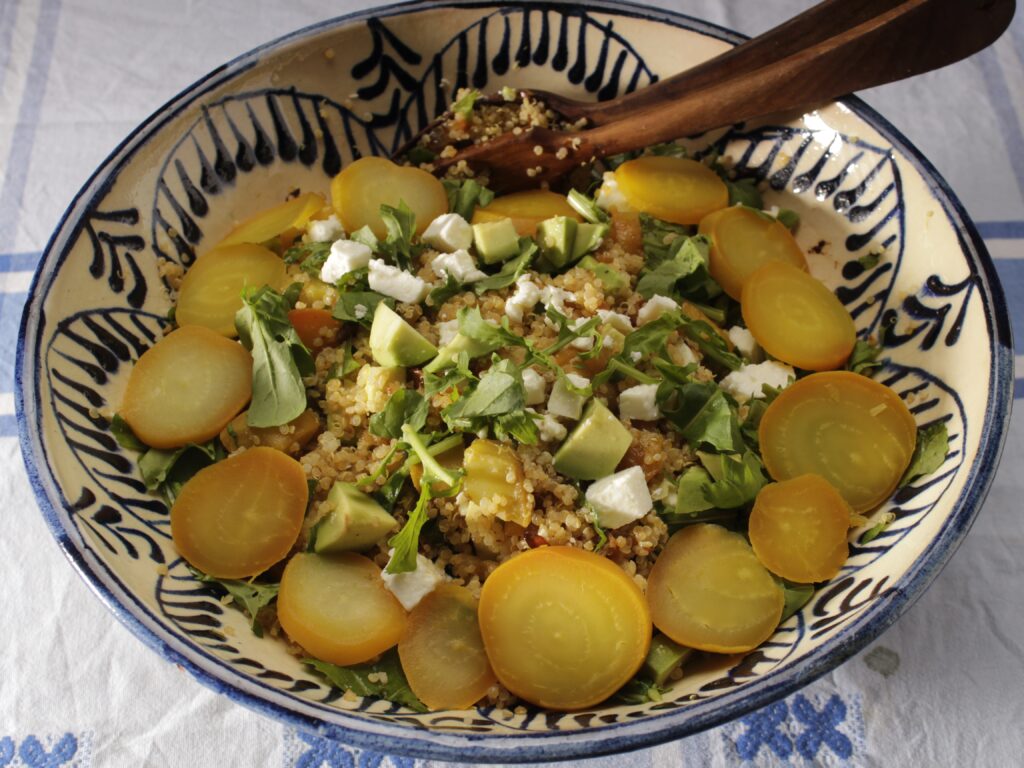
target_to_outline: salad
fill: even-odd
[[[695,653],[736,654],[755,649],[845,565],[851,528],[870,525],[863,543],[890,522],[877,510],[899,485],[936,469],[947,452],[943,425],[920,431],[897,393],[871,378],[879,355],[832,292],[810,274],[792,210],[765,210],[754,181],[733,179],[718,157],[693,158],[673,143],[607,160],[566,194],[542,188],[498,197],[464,169],[442,181],[430,174],[432,153],[420,147],[416,167],[370,156],[350,163],[332,182],[329,195],[302,191],[243,222],[187,269],[162,265],[174,299],[168,331],[133,367],[112,431],[135,451],[147,486],[168,503],[174,546],[195,573],[247,611],[255,633],[274,635],[335,686],[423,711],[524,702],[556,710],[584,709],[604,702],[657,700]],[[455,112],[465,131],[480,117]]]

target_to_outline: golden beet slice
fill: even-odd
[[[892,493],[909,463],[915,447],[917,430],[912,414],[898,395],[889,387],[859,374],[843,371],[809,374],[782,392],[765,411],[759,426],[759,439],[765,466],[773,479],[782,481],[810,473],[817,474],[833,485],[856,513],[866,512],[877,506]]]
[[[737,300],[741,299],[743,284],[755,271],[769,261],[783,261],[803,270],[807,269],[806,258],[789,230],[781,223],[753,209],[742,206],[733,206],[713,213],[700,220],[699,232],[709,237],[711,241],[710,258],[710,273],[728,295]]]
[[[247,420],[247,412],[241,413],[231,421],[219,435],[219,440],[227,451],[234,452],[240,447],[266,446],[295,456],[320,430],[320,420],[315,410],[307,409],[294,419],[284,425],[286,432],[282,433],[280,426],[268,427],[250,427]]]
[[[711,524],[697,524],[683,528],[672,536],[652,568],[648,581],[647,598],[655,626],[678,644],[706,651],[726,653],[739,653],[751,650],[771,636],[781,617],[784,601],[783,590],[761,563],[743,537],[720,526]]]
[[[262,244],[289,230],[303,228],[314,214],[320,211],[325,205],[325,197],[316,193],[305,193],[280,204],[260,212],[236,226],[220,243],[219,247],[241,243]]]
[[[289,637],[317,659],[340,665],[350,665],[367,661],[395,645],[401,637],[406,625],[406,614],[400,603],[384,585],[380,568],[366,557],[353,553],[344,553],[327,556],[301,552],[290,559],[282,577],[277,603],[279,622]]]
[[[746,325],[759,344],[774,357],[802,369],[819,371],[836,369],[844,365],[856,343],[856,330],[850,314],[831,290],[804,270],[782,261],[770,261],[747,278],[742,289],[741,310]]]
[[[728,189],[718,175],[704,164],[690,159],[664,156],[642,156],[621,164],[615,171],[616,182],[632,208],[670,222],[688,225],[698,224],[705,215],[728,206]]]
[[[185,484],[171,511],[172,536],[176,549],[193,566],[214,577],[238,579],[258,575],[285,557],[294,545],[300,531],[307,503],[308,488],[304,471],[296,460],[279,451],[265,447],[256,447],[212,465],[200,471]]]
[[[255,290],[265,285],[275,289],[281,288],[286,280],[286,267],[282,259],[273,252],[261,246],[252,244],[236,244],[216,248],[199,257],[186,274],[180,286],[175,318],[180,326],[203,326],[228,337],[236,336],[235,315],[242,305],[242,292],[247,289]]]
[[[487,439],[476,439],[464,451],[463,465],[466,473],[462,492],[473,502],[487,505],[499,519],[525,526],[529,525],[534,507],[532,495],[525,489],[525,476],[521,460],[510,447]]]
[[[510,218],[519,236],[535,236],[538,223],[546,219],[558,216],[565,216],[581,222],[581,216],[568,203],[566,197],[547,190],[538,190],[523,191],[497,197],[486,207],[478,207],[475,211],[471,223],[475,224],[496,221],[506,218]]]
[[[501,564],[485,582],[481,594],[479,612],[481,632],[491,665],[502,684],[516,695],[536,705],[558,710],[573,710],[594,706],[609,697],[634,675],[646,657],[651,637],[651,617],[643,595],[632,579],[605,557],[579,549],[560,546],[535,548]]]
[[[167,449],[208,440],[217,435],[248,402],[252,393],[252,359],[248,351],[239,344],[203,327],[187,326],[173,332],[159,341],[142,355],[131,372],[119,412],[142,442],[157,448]]]
[[[449,211],[446,191],[440,181],[430,174],[418,168],[400,166],[382,157],[363,157],[346,166],[331,182],[332,202],[346,231],[351,232],[368,225],[376,236],[383,239],[387,233],[380,211],[381,204],[386,204],[397,208],[402,201],[415,213],[415,233],[419,235],[437,217]]]
[[[759,560],[772,572],[790,581],[801,583],[811,583],[829,580],[837,574],[849,555],[847,536],[851,520],[851,510],[838,491],[819,475],[807,474],[792,479],[766,485],[757,495],[749,520],[748,533],[752,547]]]
[[[289,321],[295,329],[304,345],[315,354],[326,347],[336,345],[340,337],[342,327],[340,322],[334,318],[329,310],[313,308],[291,309],[288,313]]]
[[[497,679],[489,663],[481,636],[477,613],[478,601],[466,587],[443,583],[418,603],[409,614],[405,633],[397,645],[402,666],[413,692],[432,710],[469,708],[484,696]]]

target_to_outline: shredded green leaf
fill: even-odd
[[[382,301],[393,309],[395,305],[394,299],[373,291],[348,291],[340,293],[331,315],[336,319],[351,322],[356,322],[369,329],[377,306]]]
[[[476,207],[485,207],[493,201],[494,193],[474,179],[443,179],[442,183],[447,193],[449,204],[449,210],[457,214],[467,221],[471,221]]]
[[[328,679],[333,686],[359,696],[379,698],[399,704],[416,712],[424,713],[429,710],[413,693],[402,668],[396,650],[392,648],[375,661],[343,667],[307,657],[303,662]],[[375,682],[371,682],[369,678],[373,673]]]
[[[174,450],[163,450],[150,448],[138,458],[138,464],[147,490],[159,493],[164,498],[169,508],[173,505],[185,483],[199,471],[225,458],[227,454],[220,442],[216,439],[204,444],[190,444]]]
[[[719,451],[728,452],[739,452],[745,448],[739,429],[737,417],[724,392],[713,382],[698,382],[694,381],[679,385],[664,380],[658,387],[657,402],[664,416],[693,447],[708,445]]]
[[[319,277],[321,270],[331,252],[332,242],[315,242],[313,243],[301,243],[293,246],[285,251],[283,259],[288,264],[298,263],[302,271],[314,277]]]
[[[424,427],[428,413],[428,404],[424,397],[415,390],[402,388],[395,391],[382,411],[371,416],[369,420],[369,428],[371,433],[377,436],[395,439],[401,439],[403,426],[408,425],[412,430],[419,431]]]
[[[947,427],[945,421],[938,421],[918,429],[915,447],[910,463],[900,482],[899,487],[904,487],[917,478],[931,474],[939,468],[944,462],[949,450],[949,441]]]
[[[467,91],[452,104],[452,112],[464,120],[469,118],[478,99],[482,98],[482,94],[479,90],[473,89]]]
[[[878,359],[881,352],[881,348],[869,341],[858,339],[847,363],[847,370],[869,377],[873,375],[874,370],[882,366],[882,362]]]
[[[657,294],[670,297],[707,301],[720,295],[722,291],[718,283],[711,278],[709,271],[709,259],[710,241],[703,235],[691,236],[678,236],[669,247],[666,258],[653,268],[645,270],[638,281],[636,290],[645,298],[650,298]]]
[[[794,231],[799,225],[800,221],[800,217],[798,213],[790,209],[780,209],[776,215],[777,220],[791,231]]]
[[[383,203],[380,208],[380,214],[387,231],[387,235],[384,243],[378,243],[377,249],[384,256],[386,260],[406,271],[413,271],[412,257],[417,254],[423,249],[418,245],[414,246],[412,241],[415,233],[415,214],[402,199],[397,208]]]
[[[131,451],[142,452],[149,450],[149,446],[139,440],[125,420],[119,414],[114,414],[110,422],[110,430],[115,439],[121,447]]]
[[[258,616],[261,610],[266,607],[276,599],[280,588],[280,583],[259,583],[229,579],[221,579],[210,576],[189,565],[189,569],[200,582],[216,584],[232,597],[233,602],[249,616],[251,629],[254,635],[258,637],[263,637],[263,629],[258,620]]]
[[[784,606],[779,624],[783,623],[796,613],[810,600],[814,593],[814,586],[810,584],[794,584],[787,582],[783,582],[784,598]]]
[[[603,210],[597,206],[595,200],[572,188],[567,196],[567,201],[572,208],[576,211],[588,222],[597,224],[610,222],[610,216]]]
[[[524,236],[519,239],[519,254],[504,263],[499,272],[476,282],[473,286],[478,295],[487,291],[503,289],[513,284],[531,265],[538,248],[537,244],[529,237]]]

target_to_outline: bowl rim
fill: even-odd
[[[41,440],[39,375],[41,371],[39,324],[51,281],[78,238],[82,212],[107,193],[120,172],[150,137],[209,91],[255,66],[263,56],[316,34],[366,21],[437,8],[572,7],[577,3],[555,0],[539,6],[526,0],[411,0],[338,16],[311,24],[254,48],[217,67],[176,94],[139,124],[114,148],[73,197],[45,247],[29,289],[16,347],[15,399],[20,448],[32,490],[53,537],[78,574],[106,606],[143,643],[211,689],[262,714],[313,733],[363,748],[449,761],[532,762],[605,755],[651,746],[723,724],[799,689],[845,661],[891,625],[922,594],[961,543],[978,514],[992,482],[1006,437],[1013,395],[1013,345],[1007,306],[992,259],[966,210],[938,171],[900,131],[856,96],[837,100],[874,128],[915,168],[957,235],[968,263],[975,268],[988,331],[991,359],[989,391],[978,451],[943,530],[907,569],[899,583],[819,647],[797,661],[715,698],[633,721],[571,731],[494,734],[435,732],[356,718],[327,705],[302,701],[271,686],[250,681],[221,659],[174,636],[123,584],[114,572],[86,550],[80,550],[60,520],[56,500],[62,498]],[[721,26],[676,11],[649,7],[626,0],[592,0],[587,8],[665,24],[736,44],[747,38]],[[347,722],[342,724],[319,718],[316,712],[333,713]]]

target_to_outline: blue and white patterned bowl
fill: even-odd
[[[442,109],[459,87],[533,86],[586,98],[610,98],[705,59],[741,39],[728,31],[670,12],[602,0],[586,5],[467,2],[391,7],[318,25],[244,55],[189,87],[128,136],[77,195],[46,250],[26,307],[18,350],[19,421],[23,452],[42,512],[73,565],[117,616],[149,646],[211,687],[266,714],[359,746],[443,759],[522,761],[578,757],[638,748],[716,725],[786,694],[836,666],[889,626],[924,589],[967,533],[994,473],[1009,416],[1012,354],[1006,310],[991,262],[964,210],[929,163],[882,118],[854,98],[773,124],[739,127],[692,141],[695,152],[717,147],[742,171],[765,180],[768,200],[800,211],[800,243],[812,253],[812,271],[835,287],[863,334],[881,338],[887,362],[879,377],[906,398],[920,425],[943,419],[951,437],[951,452],[937,473],[898,492],[885,509],[896,512],[896,523],[867,545],[853,531],[851,556],[843,571],[756,651],[688,674],[659,704],[601,707],[573,714],[489,710],[417,714],[383,701],[343,699],[272,640],[253,637],[244,618],[191,578],[171,546],[166,507],[145,492],[132,456],[118,448],[97,411],[117,407],[131,364],[157,339],[170,305],[157,260],[189,264],[239,218],[279,200],[291,188],[324,189],[341,167],[360,155],[388,153]],[[884,253],[875,267],[857,260],[875,249]]]

